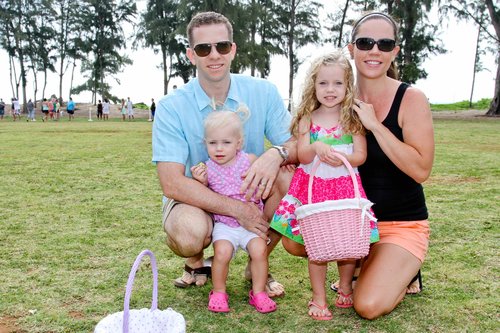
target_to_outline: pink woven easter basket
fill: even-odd
[[[361,198],[357,180],[352,167],[343,155],[334,152],[335,156],[342,160],[350,175],[354,186],[355,198],[325,201],[320,203],[312,203],[312,187],[315,173],[321,162],[319,160],[313,165],[310,175],[308,187],[308,203],[298,208],[295,212],[305,244],[306,251],[310,260],[320,262],[326,262],[350,259],[357,259],[365,257],[369,253],[370,237],[370,220],[376,221],[375,217],[370,213],[370,207],[374,204],[365,198]]]

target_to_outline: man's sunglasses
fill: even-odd
[[[372,38],[368,38],[364,37],[366,38],[359,38],[354,41],[353,44],[355,44],[358,49],[361,50],[367,51],[368,50],[372,50],[376,43],[379,50],[384,52],[388,52],[392,51],[395,47],[396,45],[396,41],[392,39],[380,39],[376,41]]]
[[[216,49],[219,54],[224,55],[228,54],[231,50],[232,46],[232,42],[228,41],[220,41],[222,42],[212,43],[203,43],[195,45],[193,49],[194,49],[195,53],[200,57],[204,57],[208,56],[211,52],[212,50],[212,46],[215,46]]]

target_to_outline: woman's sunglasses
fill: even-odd
[[[195,45],[193,49],[194,49],[195,53],[200,57],[204,57],[208,56],[211,52],[212,50],[212,46],[215,46],[216,49],[219,54],[224,55],[228,54],[231,50],[232,44],[232,42],[228,41],[220,41],[222,42],[212,43],[203,43]]]
[[[392,51],[395,47],[396,45],[396,41],[392,39],[380,39],[376,41],[372,38],[368,38],[364,37],[366,38],[359,38],[354,41],[353,44],[355,44],[358,49],[361,50],[367,51],[368,50],[372,50],[375,44],[376,44],[379,50],[384,52],[388,52]]]

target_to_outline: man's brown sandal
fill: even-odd
[[[174,286],[181,288],[185,288],[189,286],[194,284],[197,286],[203,286],[211,275],[211,267],[207,266],[198,268],[192,268],[187,265],[185,265],[183,273],[181,277],[174,280]]]

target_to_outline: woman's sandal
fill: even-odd
[[[421,271],[419,270],[415,277],[411,280],[410,284],[407,287],[406,294],[411,295],[418,294],[423,290],[423,286],[421,274]],[[339,280],[336,281],[331,283],[330,288],[332,290],[335,292],[338,292],[339,282]],[[357,276],[354,276],[352,280],[353,281],[352,286],[353,290],[354,289],[356,280],[357,280]]]
[[[340,282],[339,280],[335,280],[337,281],[331,283],[330,288],[332,291],[337,292],[338,292]],[[352,279],[352,288],[354,289],[356,282],[358,277],[357,276],[353,276]]]
[[[228,297],[227,293],[213,291],[213,290],[209,293],[209,297],[208,310],[209,310],[213,312],[218,312],[225,313],[230,311],[229,305],[228,302]]]
[[[261,313],[267,313],[275,311],[277,307],[275,302],[270,298],[269,298],[268,294],[264,291],[254,294],[252,289],[251,291],[250,289],[249,296],[249,304],[255,307],[256,310]]]
[[[174,280],[174,286],[181,288],[185,288],[189,286],[194,284],[197,286],[204,286],[211,274],[211,267],[207,266],[193,269],[187,265],[185,265],[183,273],[181,277]]]
[[[328,306],[327,305],[323,306],[319,306],[318,304],[311,300],[308,304],[309,311],[308,314],[312,319],[324,321],[331,320],[333,317],[332,313],[328,310]],[[320,315],[314,315],[314,312],[311,313],[311,307],[316,307],[319,311],[315,313],[320,313]]]
[[[345,294],[339,289],[337,293],[338,293],[336,301],[335,306],[339,308],[348,308],[353,307],[353,303],[352,294],[354,293]]]
[[[420,293],[423,289],[423,285],[422,281],[421,270],[419,270],[416,275],[412,280],[409,285],[408,285],[406,290],[406,294],[412,295]]]

